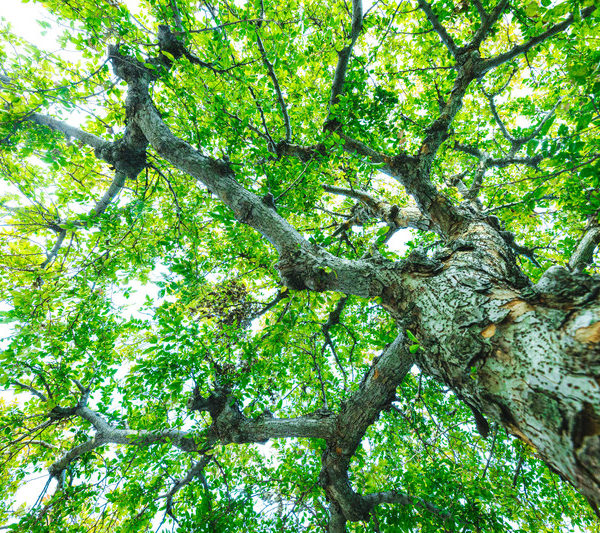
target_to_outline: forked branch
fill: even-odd
[[[396,228],[412,228],[424,230],[429,230],[433,229],[433,225],[430,219],[424,216],[418,208],[414,207],[400,207],[382,200],[378,200],[363,190],[357,189],[350,189],[326,185],[322,187],[325,191],[344,196],[358,200],[368,209],[371,216],[378,218]]]
[[[563,21],[552,26],[537,36],[524,43],[515,46],[510,50],[497,56],[484,60],[477,66],[478,76],[483,76],[486,72],[503,64],[526,52],[536,46],[542,43],[551,37],[567,29],[576,20],[571,12]],[[596,6],[589,6],[581,11],[581,20],[590,16],[596,8]]]

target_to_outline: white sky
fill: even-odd
[[[46,19],[45,15],[47,12],[44,8],[31,2],[26,4],[16,0],[2,0],[0,3],[0,16],[10,23],[14,33],[30,41],[39,46],[48,46],[48,35],[44,36],[42,34],[43,29],[36,21]]]

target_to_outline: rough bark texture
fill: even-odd
[[[511,273],[512,253],[499,237],[494,238],[492,229],[481,223],[470,225],[461,249],[437,255],[443,266],[440,272],[432,276],[405,275],[402,285],[400,305],[390,302],[393,311],[409,312],[419,339],[424,348],[417,362],[424,371],[444,382],[469,404],[493,420],[499,421],[512,433],[535,447],[545,461],[597,505],[600,500],[600,304],[598,297],[600,282],[585,276],[577,276],[560,267],[549,269],[536,286],[523,286],[523,279]]]

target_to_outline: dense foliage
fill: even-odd
[[[0,27],[0,165],[2,344],[0,383],[7,391],[0,405],[0,524],[11,531],[385,531],[519,531],[598,530],[589,503],[538,457],[535,446],[503,420],[495,420],[418,364],[435,342],[382,294],[356,292],[332,262],[295,271],[303,245],[354,264],[399,264],[418,255],[427,265],[410,273],[416,280],[451,239],[462,213],[489,221],[510,243],[513,263],[527,286],[556,264],[593,274],[600,196],[600,66],[599,17],[592,1],[506,0],[373,2],[243,1],[140,0],[135,6],[118,0],[39,0],[49,12],[39,24],[50,37],[46,51],[13,34],[8,20]],[[343,450],[344,414],[370,409],[369,384],[379,357],[400,344],[409,368],[358,435],[354,446]],[[197,161],[150,133],[154,110],[158,120],[197,151]],[[340,494],[327,461],[336,453],[346,460],[351,496]],[[231,177],[261,201],[240,205],[235,188],[220,188],[219,176]],[[586,347],[598,354],[597,328],[592,324]],[[414,162],[419,167],[418,181],[402,170]],[[465,372],[478,380],[475,362]],[[586,419],[600,425],[592,407]],[[151,105],[140,95],[147,86]]]

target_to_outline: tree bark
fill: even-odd
[[[485,223],[472,223],[455,246],[436,254],[442,269],[434,274],[412,273],[404,276],[400,285],[387,293],[384,303],[392,313],[410,317],[410,323],[422,347],[416,361],[423,371],[447,384],[472,408],[501,423],[513,434],[536,448],[545,462],[586,496],[596,511],[600,502],[600,320],[599,281],[588,276],[573,274],[561,267],[551,267],[533,288],[515,270],[513,254],[500,235]]]

